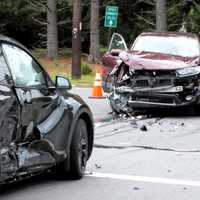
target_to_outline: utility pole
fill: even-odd
[[[89,61],[92,63],[96,63],[100,61],[99,42],[100,44],[99,37],[99,0],[91,0],[91,11],[90,28],[90,52]]]
[[[81,22],[81,0],[74,0],[73,5],[73,21],[72,38],[72,78],[75,79],[80,79],[81,77],[81,31],[82,27]]]
[[[162,32],[167,30],[167,0],[156,0],[156,30]]]

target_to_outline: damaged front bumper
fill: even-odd
[[[126,102],[129,107],[138,108],[158,108],[177,107],[195,105],[196,105],[200,104],[200,92],[199,88],[197,88],[193,91],[185,91],[183,86],[169,86],[165,87],[147,88],[140,88],[134,89],[127,87],[123,86],[122,87],[118,87],[115,91],[119,96],[123,96],[127,97],[127,102]]]
[[[161,71],[143,70],[131,71],[127,65],[121,65],[117,73],[110,73],[110,74],[105,82],[107,87],[111,92],[109,97],[111,106],[116,113],[123,112],[131,112],[138,108],[169,108],[189,106],[195,106],[200,104],[200,72],[198,71],[194,73],[184,74],[183,76],[183,70],[175,71],[177,70]]]

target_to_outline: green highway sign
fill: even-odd
[[[107,6],[106,9],[105,19],[104,26],[107,27],[111,28],[115,28],[117,27],[118,17],[118,9],[119,11],[118,7],[114,6]]]

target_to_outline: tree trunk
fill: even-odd
[[[89,61],[93,63],[95,63],[99,62],[100,58],[99,47],[99,0],[91,0],[91,11],[90,28],[90,52]]]
[[[81,0],[74,0],[73,3],[73,22],[72,39],[72,78],[76,79],[80,79],[81,77]]]
[[[156,0],[156,30],[162,32],[167,30],[167,9],[166,0]]]
[[[58,35],[57,18],[57,5],[56,0],[47,0],[47,44],[48,58],[51,59],[56,59],[58,56]]]

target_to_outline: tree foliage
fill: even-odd
[[[30,48],[41,47],[46,47],[46,0],[7,0],[0,2],[0,18],[1,16],[0,29],[1,33],[12,37],[20,41]],[[100,0],[100,40],[101,45],[106,46],[108,41],[108,28],[104,28],[104,21],[105,9],[107,5],[117,5],[119,8],[119,14],[118,29],[112,29],[112,32],[118,32],[122,34],[130,45],[137,35],[144,31],[154,31],[156,28],[156,0]],[[167,0],[167,26],[169,31],[179,31],[184,26],[188,32],[193,32],[199,34],[200,30],[200,0]],[[72,8],[73,0],[57,0],[59,41],[59,47],[71,47],[72,23],[72,15],[73,10]],[[83,20],[82,45],[84,52],[89,52],[90,30],[90,14],[91,0],[82,0],[82,12]]]

